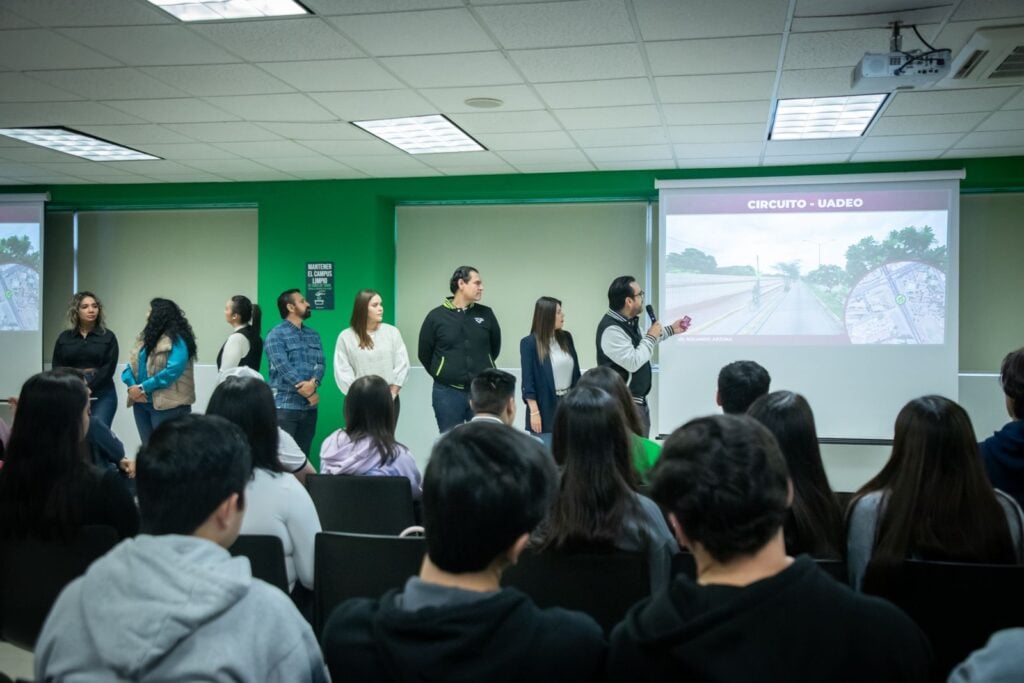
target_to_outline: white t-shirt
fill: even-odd
[[[571,388],[574,365],[574,361],[571,355],[560,347],[556,340],[552,339],[549,354],[552,366],[555,390],[561,392]]]

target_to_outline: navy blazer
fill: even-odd
[[[541,363],[537,353],[537,339],[531,334],[523,338],[520,343],[520,348],[522,375],[522,400],[532,399],[537,401],[542,423],[542,428],[545,433],[550,433],[553,429],[556,404],[556,399],[552,364],[549,356]],[[567,341],[568,351],[574,362],[571,386],[575,386],[581,376],[578,358],[571,334],[564,332]],[[530,431],[530,415],[527,409],[526,420],[526,430]]]

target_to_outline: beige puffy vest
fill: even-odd
[[[165,388],[156,390],[152,393],[151,399],[153,407],[157,410],[165,410],[184,405],[192,405],[195,401],[195,388],[193,370],[193,362],[190,358],[184,371],[177,381]],[[152,377],[166,368],[169,355],[173,345],[172,340],[166,335],[160,337],[152,353],[147,354],[147,377]],[[143,345],[142,339],[138,338],[130,353],[129,363],[133,373],[137,378],[139,373],[138,362],[138,357]],[[127,406],[131,407],[134,403],[129,397]]]

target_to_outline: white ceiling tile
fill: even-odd
[[[293,88],[256,67],[248,64],[229,64],[227,65],[211,65],[156,67],[146,68],[142,70],[149,75],[194,96],[239,95],[250,95],[293,92]]]
[[[753,35],[784,32],[789,0],[760,0],[753,2],[746,0],[689,0],[682,2],[659,0],[633,0],[643,39],[647,41]]]
[[[457,114],[450,117],[455,123],[472,135],[488,133],[516,133],[526,131],[542,131],[561,130],[561,126],[548,111],[505,112],[493,111],[488,112]]]
[[[1024,11],[1019,0],[961,0],[952,18],[953,21],[980,20],[1020,17],[1024,15]]]
[[[52,31],[40,29],[33,30],[12,30],[4,31],[0,43],[0,67],[16,71],[28,71],[32,70],[120,66],[116,61]]]
[[[236,155],[210,144],[196,143],[187,143],[183,144],[145,144],[139,150],[168,160],[235,159]]]
[[[477,52],[497,49],[494,43],[467,9],[444,9],[401,13],[364,14],[327,19],[370,54],[377,56],[434,54],[460,52]]]
[[[608,146],[653,145],[668,142],[668,137],[664,128],[660,126],[650,127],[605,129],[577,130],[569,132],[579,145],[588,148]]]
[[[756,167],[760,165],[760,158],[757,156],[748,156],[726,157],[715,156],[707,158],[702,157],[694,158],[681,158],[677,166],[682,169],[710,168],[729,167],[727,168],[746,167]]]
[[[212,97],[207,98],[208,102],[250,121],[283,121],[288,122],[311,121],[330,121],[336,117],[303,94],[276,94],[274,95],[252,95],[246,96]]]
[[[504,163],[497,163],[492,166],[446,167],[439,169],[444,175],[450,177],[476,175],[495,175],[516,174],[517,170],[513,167]]]
[[[961,52],[975,32],[981,29],[1024,24],[1024,10],[1015,17],[1003,19],[992,19],[972,21],[952,22],[945,25],[940,33],[930,41],[937,48],[951,49],[954,58]]]
[[[509,53],[512,60],[522,71],[528,80],[535,83],[634,77],[644,76],[646,72],[640,48],[634,43],[622,44],[540,49],[513,51]]]
[[[673,148],[677,156],[681,159],[687,159],[686,163],[680,160],[680,167],[685,167],[690,163],[689,159],[703,159],[720,158],[724,160],[730,158],[758,159],[761,152],[762,143],[719,143],[715,144],[695,143],[675,144]]]
[[[439,109],[437,110],[447,113],[466,113],[481,112],[480,108],[465,104],[466,99],[482,97],[501,99],[502,104],[498,109],[505,112],[542,109],[544,105],[529,86],[521,85],[505,85],[503,86],[480,86],[452,88],[423,89],[419,92]]]
[[[668,159],[672,157],[672,150],[670,145],[638,145],[627,147],[604,147],[585,149],[585,153],[593,162],[628,161],[647,161]]]
[[[1021,89],[1019,93],[1004,105],[1003,104],[1003,109],[1008,110],[1017,110],[1024,109],[1024,89]]]
[[[695,143],[702,142],[707,143],[730,142],[758,142],[764,140],[766,135],[766,124],[724,124],[676,126],[668,126],[671,141],[677,143]]]
[[[521,83],[522,79],[501,52],[482,52],[444,55],[434,55],[411,57],[393,57],[380,59],[381,63],[410,85],[414,87],[447,87]]]
[[[1018,156],[1024,156],[1024,144],[1016,147],[984,148],[956,148],[946,151],[941,158],[961,158],[963,159],[985,157]]]
[[[21,163],[8,163],[0,162],[0,176],[10,176],[20,178],[30,178],[49,175],[51,172],[39,167],[32,166]]]
[[[288,173],[331,172],[350,172],[354,170],[339,161],[323,156],[313,157],[285,158],[273,158],[261,159],[260,163],[276,170]]]
[[[119,124],[144,123],[139,118],[117,111],[100,103],[79,101],[74,102],[6,103],[0,103],[0,126],[8,127],[17,126],[73,126],[81,124]]]
[[[636,40],[624,0],[576,0],[572,1],[522,5],[508,5],[480,7],[476,11],[494,36],[508,49],[586,45],[609,43],[631,42]]]
[[[787,43],[784,69],[814,69],[836,67],[854,67],[867,52],[881,53],[888,52],[891,29],[880,27],[874,29],[796,33],[791,34]],[[924,47],[908,29],[904,34],[903,47],[907,50]]]
[[[226,178],[216,175],[195,170],[193,170],[183,173],[165,173],[155,172],[147,174],[146,176],[164,183],[185,183],[208,182],[227,182]]]
[[[154,184],[154,179],[148,176],[134,175],[128,175],[124,176],[100,176],[90,177],[88,180],[89,183],[97,183],[106,185],[145,184]]]
[[[129,146],[144,144],[158,144],[193,143],[193,139],[159,125],[147,124],[113,126],[101,125],[94,125],[78,126],[79,131],[116,143]]]
[[[419,155],[418,159],[422,162],[440,170],[446,171],[451,168],[494,167],[504,167],[508,173],[513,170],[501,158],[491,151],[481,151],[479,152],[451,153],[442,153],[423,155]]]
[[[540,84],[534,87],[550,108],[557,109],[616,106],[626,103],[634,105],[654,104],[655,100],[648,79],[644,78]]]
[[[32,182],[31,184],[50,185],[77,184],[94,184],[94,180],[65,175],[60,175],[44,176],[36,176],[31,178]]]
[[[215,122],[211,123],[196,123],[168,124],[166,128],[195,140],[203,142],[235,142],[273,140],[280,139],[280,136],[259,126],[244,122]]]
[[[396,152],[396,148],[388,143],[370,136],[364,133],[364,139],[356,140],[300,140],[302,145],[320,154],[340,158],[350,155],[357,156],[382,155],[391,155]]]
[[[990,115],[976,130],[981,131],[1016,130],[1024,128],[1024,112],[1020,111],[999,111]]]
[[[845,163],[849,159],[849,154],[824,154],[820,155],[805,155],[783,156],[776,156],[765,160],[765,165],[777,166],[796,165],[831,164]]]
[[[385,90],[381,91],[329,93],[316,93],[309,96],[337,116],[348,121],[424,115],[438,113],[437,109],[413,90]]]
[[[26,145],[19,148],[6,148],[2,150],[2,155],[5,160],[23,163],[58,163],[78,161],[84,163],[86,160],[61,152],[33,145]]]
[[[860,145],[862,138],[853,138],[810,140],[800,140],[768,141],[765,150],[765,156],[794,156],[851,153]]]
[[[539,174],[549,174],[573,172],[591,171],[596,170],[594,164],[588,161],[581,161],[579,162],[563,162],[555,164],[535,163],[524,162],[515,165],[516,170],[522,173]]]
[[[390,12],[464,6],[462,0],[345,0],[341,2],[337,0],[303,0],[303,4],[321,16],[331,16],[378,12]]]
[[[793,31],[842,30],[881,27],[888,27],[892,21],[900,21],[905,25],[922,25],[946,21],[954,0],[945,0],[925,6],[918,0],[798,0],[793,23]]]
[[[34,28],[36,24],[23,18],[0,6],[0,30],[18,29],[25,28]]]
[[[20,73],[12,72],[1,72],[0,77],[0,102],[26,102],[76,100],[81,99],[81,97],[68,91],[57,88]]]
[[[358,90],[376,90],[395,89],[403,87],[401,82],[371,59],[303,61],[262,63],[256,65],[283,81],[305,92],[320,92]]]
[[[305,180],[325,180],[348,179],[361,179],[371,177],[365,173],[345,167],[346,169],[318,171],[291,171],[290,173],[296,177]]]
[[[958,90],[903,92],[895,93],[893,100],[886,109],[886,115],[910,115],[979,112],[997,109],[1017,92],[1016,88],[999,87]]]
[[[253,159],[274,158],[285,158],[314,157],[318,156],[317,152],[295,142],[287,140],[277,141],[243,142],[217,143],[218,147],[226,151],[239,156]]]
[[[983,113],[941,114],[910,116],[891,116],[887,114],[878,119],[871,128],[870,135],[875,136],[910,134],[968,132],[984,120],[987,114]]]
[[[236,62],[240,60],[229,53],[190,31],[187,27],[180,25],[162,26],[139,26],[108,28],[87,28],[61,29],[62,34],[95,50],[101,52],[132,66],[155,65],[174,65]]]
[[[555,150],[534,150],[501,152],[500,156],[509,163],[517,167],[523,164],[550,164],[573,163],[589,163],[582,151],[574,149],[559,149]]]
[[[74,0],[4,0],[4,8],[38,24],[63,27],[80,26],[111,26],[174,23],[174,18],[147,3],[133,0],[89,0],[85,2]]]
[[[787,70],[783,71],[779,82],[778,99],[837,96],[850,94],[850,87],[852,68],[846,67],[833,67],[831,68]]]
[[[624,160],[602,161],[595,161],[595,166],[600,170],[605,171],[628,170],[645,170],[674,169],[677,167],[675,161],[670,158],[663,158],[665,159],[632,161]]]
[[[122,162],[104,162],[88,161],[85,163],[65,162],[39,163],[35,164],[37,168],[44,169],[49,173],[74,175],[85,178],[91,178],[97,176],[125,176],[132,175],[131,171],[122,167]],[[66,154],[64,158],[74,158]]]
[[[301,17],[290,19],[195,24],[192,28],[198,33],[244,59],[251,62],[329,59],[365,57],[365,53],[348,41],[322,19],[314,17]]]
[[[345,122],[313,123],[293,123],[265,122],[259,124],[260,127],[289,139],[300,140],[359,140],[364,139],[366,133],[349,123]],[[276,139],[272,136],[265,139]]]
[[[128,68],[109,68],[107,69],[82,69],[58,71],[40,71],[31,73],[32,77],[87,98],[94,100],[117,100],[186,97],[185,92],[157,80],[136,69]]]
[[[186,162],[182,162],[182,165],[208,172],[217,174],[221,174],[230,176],[239,173],[258,173],[269,169],[264,165],[248,159],[212,159],[208,160],[190,160]]]
[[[781,34],[732,38],[699,39],[678,41],[652,42],[645,45],[654,76],[739,73],[765,71],[776,68],[781,44]]]
[[[379,176],[389,177],[398,174],[406,175],[413,174],[436,175],[437,171],[425,165],[412,156],[403,154],[392,156],[361,156],[355,155],[343,157],[343,162],[354,169],[368,174],[372,176]]]
[[[628,127],[639,127],[659,125],[661,120],[656,106],[627,106],[573,109],[565,109],[554,112],[567,129],[573,130],[603,128]]]
[[[910,151],[919,150],[935,150],[946,149],[961,139],[963,135],[959,133],[949,134],[915,135],[880,136],[866,137],[856,151],[860,152]]]
[[[747,101],[753,98],[767,98],[771,96],[775,77],[775,73],[751,73],[747,74],[733,74],[659,77],[654,79],[661,102],[670,103]]]
[[[114,162],[109,163],[116,164],[116,168],[134,173],[143,174],[154,172],[179,173],[189,173],[191,169],[187,166],[175,161],[162,160],[149,160]]]
[[[862,152],[857,152],[850,158],[850,162],[896,161],[903,161],[938,158],[943,154],[944,149],[937,149],[935,150],[884,151]]]
[[[755,101],[716,103],[667,104],[661,107],[667,124],[674,125],[727,124],[760,123],[766,122],[770,113],[770,106],[767,101]]]
[[[191,98],[175,98],[173,99],[153,99],[114,101],[107,102],[110,106],[147,121],[154,123],[220,122],[238,120],[237,116],[209,104],[199,99]]]
[[[299,180],[294,175],[268,168],[263,170],[249,172],[243,171],[223,174],[232,180],[240,182],[288,181]]]
[[[997,147],[1024,146],[1024,130],[1017,130],[1013,131],[983,132],[970,133],[964,136],[956,146],[958,148],[980,148]]]
[[[478,136],[478,141],[490,150],[503,151],[541,149],[575,148],[576,144],[569,135],[561,131],[550,131],[546,132],[500,133],[489,133]]]

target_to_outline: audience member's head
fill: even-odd
[[[494,368],[490,368],[482,371],[473,378],[470,389],[470,405],[475,415],[487,415],[497,417],[507,424],[511,424],[514,419],[516,410],[515,391],[516,380],[514,375]]]
[[[261,376],[228,376],[222,380],[211,396],[205,414],[222,417],[240,427],[247,438],[251,451],[253,468],[260,468],[273,472],[284,472],[278,457],[279,443],[275,403],[271,390]],[[243,368],[254,374],[250,368]]]
[[[423,513],[428,557],[442,571],[455,574],[478,572],[513,561],[545,514],[555,490],[557,475],[549,454],[537,441],[509,427],[491,422],[477,422],[464,425],[445,434],[433,449],[423,480]]]
[[[695,419],[676,430],[665,442],[660,460],[653,471],[652,496],[668,513],[681,545],[687,545],[696,552],[700,549],[720,564],[756,553],[780,532],[789,507],[788,476],[785,460],[774,437],[762,424],[749,416],[721,415]]]
[[[244,433],[238,426],[219,416],[186,415],[162,424],[154,431],[148,444],[140,450],[137,461],[137,490],[142,532],[155,535],[172,534],[201,536],[228,548],[238,536],[244,509],[244,491],[252,470],[250,449]]]
[[[717,402],[726,414],[743,414],[755,400],[769,391],[770,383],[770,376],[766,369],[754,361],[741,360],[729,363],[719,371]]]
[[[637,511],[637,503],[633,491],[636,480],[630,439],[619,402],[605,391],[591,386],[577,386],[560,403],[556,412],[552,449],[555,460],[563,467],[558,496],[542,529],[541,540],[545,546],[560,548],[611,547],[619,536],[627,516]]]
[[[357,378],[352,384],[346,396],[344,406],[345,430],[353,442],[366,438],[371,440],[381,459],[381,467],[390,464],[398,455],[397,443],[395,439],[395,425],[396,421],[394,400],[387,381],[377,375],[368,375]]]
[[[841,512],[830,487],[821,458],[813,413],[805,397],[790,391],[777,391],[757,398],[746,413],[766,426],[776,438],[786,461],[793,488],[793,499],[790,516],[786,526],[786,540],[787,552],[792,555],[806,553],[818,558],[841,559],[845,538]]]
[[[24,383],[17,404],[17,414],[12,426],[0,476],[0,529],[5,534],[67,537],[80,525],[82,501],[74,494],[76,480],[91,475],[84,443],[89,424],[89,390],[80,373],[70,369],[58,369],[33,375]]]
[[[635,435],[642,436],[645,431],[631,393],[624,380],[613,370],[607,366],[598,366],[585,371],[576,386],[590,386],[603,390],[619,403],[626,422],[627,429]]]
[[[1008,413],[1015,420],[1024,419],[1024,347],[1008,354],[1004,359],[1001,366],[1000,379],[1006,399]]]

